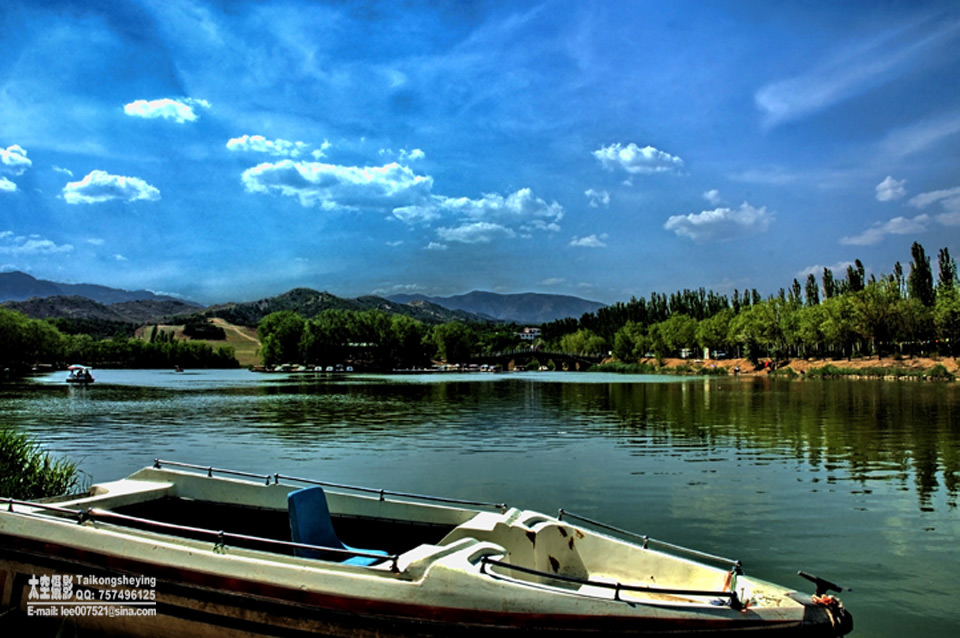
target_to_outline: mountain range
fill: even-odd
[[[24,301],[35,297],[72,296],[84,297],[103,304],[108,304],[148,300],[177,300],[174,296],[161,295],[145,290],[130,291],[93,284],[71,284],[54,282],[37,278],[19,271],[0,272],[0,301]]]
[[[292,310],[306,317],[312,317],[324,310],[333,308],[359,311],[377,309],[390,313],[407,315],[429,324],[457,321],[498,321],[525,324],[539,324],[567,317],[578,317],[601,308],[603,304],[571,296],[534,293],[502,294],[480,291],[449,297],[432,297],[419,295],[365,296],[350,299],[306,288],[297,288],[282,294],[250,302],[229,303],[206,307],[194,303],[144,290],[130,291],[92,284],[68,284],[38,279],[26,273],[16,271],[0,273],[0,305],[34,318],[64,317],[139,324],[173,322],[188,316],[218,317],[239,325],[256,325],[265,315],[281,310]]]

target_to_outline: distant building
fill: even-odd
[[[532,327],[524,327],[517,335],[521,340],[528,341],[534,341],[540,337],[540,328]]]

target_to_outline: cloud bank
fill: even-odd
[[[756,208],[745,202],[737,209],[721,207],[692,214],[671,216],[664,225],[665,229],[670,230],[679,236],[689,238],[696,242],[715,241],[723,241],[747,235],[766,231],[775,216],[764,207]]]
[[[382,166],[365,167],[345,166],[314,162],[297,162],[288,159],[273,163],[262,163],[243,172],[240,178],[246,190],[252,193],[273,193],[296,198],[304,208],[317,206],[325,210],[340,209],[392,209],[396,207],[421,201],[427,198],[433,186],[433,178],[416,174],[407,167],[392,163]]]
[[[5,172],[18,176],[23,174],[32,164],[32,162],[27,156],[27,151],[18,145],[13,145],[4,149],[0,147],[0,167]]]
[[[209,109],[211,104],[204,100],[189,98],[178,100],[167,98],[151,100],[138,99],[124,106],[124,112],[130,116],[148,119],[171,119],[178,123],[192,122],[199,119],[194,107]]]
[[[129,202],[140,200],[155,201],[160,199],[160,191],[143,180],[138,178],[113,175],[101,170],[94,170],[81,180],[67,183],[63,189],[63,199],[70,204],[88,204],[99,203],[114,200]]]
[[[899,199],[906,195],[906,191],[905,186],[906,180],[896,180],[891,176],[887,176],[883,181],[876,186],[876,199],[883,202],[892,201]]]
[[[615,143],[592,152],[594,156],[606,170],[612,170],[619,168],[631,174],[645,174],[678,171],[683,167],[683,159],[650,146],[641,148],[633,142],[625,146],[619,143]]]
[[[58,254],[73,251],[73,246],[69,244],[57,245],[53,241],[34,235],[28,237],[15,235],[12,231],[2,231],[0,235],[0,254],[15,255],[20,256],[29,255]]]
[[[281,139],[271,141],[260,135],[244,135],[237,138],[231,138],[225,146],[231,151],[254,152],[264,153],[275,156],[297,158],[310,147],[302,141],[293,142]]]

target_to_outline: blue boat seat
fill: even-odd
[[[375,553],[385,556],[389,555],[385,551],[353,548],[344,544],[337,536],[333,527],[326,498],[323,489],[316,485],[291,492],[287,496],[292,542],[337,549]],[[326,560],[337,560],[341,555],[303,548],[295,548],[295,555],[302,557]],[[375,557],[355,556],[342,561],[346,564],[368,566],[381,561]]]

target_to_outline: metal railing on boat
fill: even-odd
[[[736,608],[740,607],[739,597],[734,590],[707,590],[653,587],[644,585],[633,585],[616,582],[599,581],[569,576],[542,571],[494,559],[486,555],[481,558],[481,573],[490,574],[485,568],[490,565],[546,579],[583,586],[587,586],[613,590],[615,600],[623,600],[620,596],[621,592],[628,592],[661,595],[714,598],[727,598],[731,607]]]
[[[442,497],[343,484],[275,473],[266,475],[240,471],[159,459],[155,459],[153,467],[157,469],[161,469],[166,466],[198,470],[206,472],[208,477],[212,477],[216,474],[258,479],[264,481],[266,485],[277,484],[282,480],[377,495],[383,501],[390,497],[402,499],[495,509],[505,512],[508,508],[507,504],[454,498]]]
[[[740,560],[723,557],[652,538],[648,536],[629,531],[561,509],[558,513],[557,519],[562,521],[564,516],[586,523],[591,526],[641,541],[643,549],[652,549],[651,544],[661,550],[666,550],[674,554],[681,554],[729,566],[738,574],[742,574],[742,564]]]
[[[14,506],[27,507],[69,516],[76,519],[78,524],[93,521],[112,523],[151,531],[158,530],[186,537],[203,536],[214,540],[213,552],[226,553],[228,541],[292,550],[300,549],[343,557],[344,560],[355,557],[373,558],[379,561],[389,561],[393,572],[399,572],[399,554],[386,555],[367,551],[342,549],[268,538],[176,524],[131,516],[98,508],[80,509],[72,509],[38,502],[12,499],[5,499],[9,512],[16,512]],[[16,513],[27,514],[35,513],[26,511]]]

